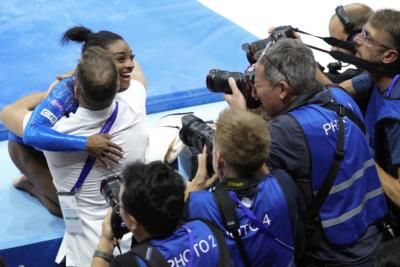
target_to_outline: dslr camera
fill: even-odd
[[[212,159],[213,137],[215,130],[209,126],[206,122],[192,114],[189,114],[182,117],[182,127],[179,132],[179,136],[181,140],[184,144],[188,146],[193,156],[192,159],[192,168],[191,172],[192,177],[196,173],[197,169],[197,159],[196,155],[202,152],[205,145],[207,148],[207,172],[210,177],[214,173],[213,168]]]
[[[210,70],[206,78],[206,84],[208,89],[213,92],[220,92],[228,94],[232,94],[232,92],[228,82],[228,78],[231,77],[235,80],[238,88],[246,99],[247,107],[250,108],[257,108],[261,105],[260,101],[252,97],[252,92],[254,85],[254,78],[255,74],[254,65],[262,51],[263,51],[282,38],[294,38],[295,29],[290,26],[281,26],[274,29],[270,36],[265,39],[259,40],[252,43],[248,43],[242,44],[242,48],[245,52],[248,60],[251,65],[244,73],[238,72],[230,72],[230,71],[214,69]]]
[[[288,25],[289,26],[280,26],[275,28],[274,30],[267,38],[255,41],[256,42],[242,44],[242,50],[244,50],[249,63],[252,64],[256,63],[260,53],[282,38],[292,38],[296,37],[294,35],[295,29]]]
[[[101,181],[100,191],[102,195],[106,201],[112,209],[111,220],[111,227],[114,234],[117,239],[121,239],[123,235],[129,232],[127,227],[122,219],[120,215],[119,202],[120,180],[120,176],[111,176],[106,178]]]

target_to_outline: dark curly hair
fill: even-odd
[[[161,236],[170,234],[177,228],[183,212],[184,202],[184,196],[185,186],[183,178],[174,170],[167,165],[159,161],[157,161],[147,164],[136,162],[128,164],[125,168],[122,174],[122,182],[124,189],[121,199],[125,211],[134,216],[137,221],[141,223],[148,233],[153,236]]]

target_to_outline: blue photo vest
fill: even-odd
[[[387,212],[386,202],[374,163],[365,137],[356,124],[344,116],[344,126],[345,142],[344,146],[345,154],[333,186],[319,212],[320,219],[323,230],[329,242],[336,245],[348,245],[354,243],[366,231],[367,227],[383,218]],[[338,117],[335,112],[314,104],[308,104],[289,112],[298,122],[302,128],[309,148],[311,163],[311,183],[314,195],[318,192],[324,180],[333,161],[338,134]],[[358,107],[349,95],[337,88],[331,88],[330,90],[336,102],[350,109],[360,118],[362,117]]]
[[[251,201],[250,209],[255,215],[267,228],[273,236],[291,246],[294,247],[293,234],[293,226],[290,218],[288,205],[283,192],[276,179],[280,179],[268,174],[263,181],[258,184],[258,190],[256,196],[251,200],[246,201],[242,198],[242,204]],[[294,258],[294,251],[287,248],[274,239],[258,230],[243,213],[242,209],[238,207],[236,213],[240,223],[239,233],[252,266],[292,266]],[[223,221],[222,221],[219,210],[211,192],[204,191],[191,192],[188,204],[188,216],[191,218],[200,217],[212,221],[221,229],[225,231],[225,235],[233,260],[233,266],[244,266],[241,256],[232,235],[225,230]],[[282,177],[282,179],[292,179],[288,177]]]
[[[367,109],[365,116],[366,125],[368,132],[368,136],[370,145],[372,149],[376,152],[377,148],[381,147],[382,145],[380,141],[385,136],[378,136],[378,133],[382,133],[384,124],[380,123],[387,119],[392,120],[400,121],[400,99],[392,99],[388,97],[381,95],[378,88],[374,88],[371,94]],[[398,84],[397,87],[392,89],[400,90],[400,86]],[[397,85],[394,83],[393,87]]]
[[[216,238],[206,224],[199,220],[194,220],[184,224],[183,227],[179,227],[174,233],[163,239],[152,239],[151,244],[159,251],[161,255],[171,267],[183,267],[187,266],[200,267],[206,266],[217,267],[219,260],[219,249]],[[140,258],[137,258],[139,265],[144,267],[147,266]],[[190,230],[193,240],[191,241],[186,229]],[[190,247],[190,242],[193,245]]]

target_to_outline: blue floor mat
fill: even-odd
[[[205,77],[210,69],[217,68],[235,71],[243,71],[248,64],[240,44],[258,39],[237,25],[193,0],[154,0],[150,1],[134,0],[96,0],[74,1],[62,0],[58,1],[42,0],[27,1],[19,0],[0,1],[0,109],[6,105],[31,92],[45,90],[56,75],[74,68],[80,55],[80,46],[73,44],[63,48],[59,41],[63,32],[71,26],[83,25],[95,31],[106,29],[120,34],[129,43],[142,67],[149,84],[147,105],[148,113],[151,113],[222,100],[221,94],[210,93],[205,87]],[[0,140],[5,139],[7,134],[6,129],[0,123]]]

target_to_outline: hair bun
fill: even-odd
[[[71,40],[72,41],[80,43],[87,42],[90,37],[93,33],[91,30],[83,26],[75,26],[65,31],[61,39],[61,44],[64,45],[68,44]]]

